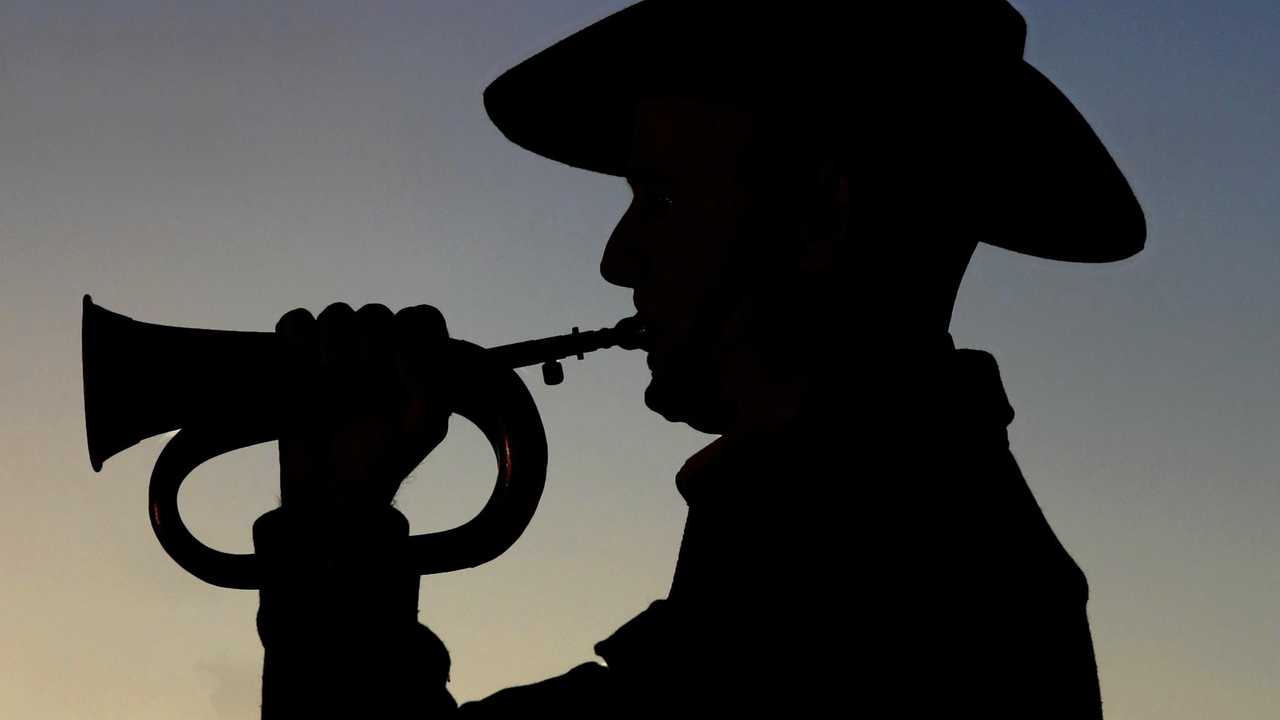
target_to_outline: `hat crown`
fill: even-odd
[[[775,4],[734,0],[643,0],[578,31],[504,73],[485,92],[486,109],[494,123],[517,145],[569,165],[614,175],[624,175],[637,103],[648,96],[679,96],[744,105],[752,112],[773,113],[798,121],[809,137],[832,131],[840,136],[915,141],[922,137],[976,149],[972,170],[982,173],[991,205],[984,216],[986,242],[1041,257],[1087,262],[1123,259],[1142,249],[1146,221],[1129,185],[1103,145],[1072,103],[1050,81],[1023,60],[1027,22],[1006,0],[930,0],[911,3],[798,0]]]
[[[921,2],[841,2],[837,0],[793,0],[787,3],[742,2],[738,0],[644,0],[611,15],[586,30],[611,34],[612,40],[657,63],[693,52],[706,64],[794,66],[815,55],[862,52],[871,55],[946,55],[951,62],[967,58],[1018,61],[1024,54],[1027,25],[1022,15],[1005,0],[928,0]],[[669,52],[675,45],[685,49],[684,53]]]

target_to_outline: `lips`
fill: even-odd
[[[659,329],[652,316],[642,310],[636,314],[645,330],[639,343],[639,348],[645,352],[647,367],[652,371],[656,369],[658,359],[661,354],[658,349]]]
[[[651,353],[655,346],[655,341],[658,329],[655,322],[653,313],[647,309],[647,304],[642,301],[638,292],[633,297],[633,304],[637,312],[636,317],[644,328],[644,332],[640,342],[640,348],[647,353]]]
[[[641,349],[648,354],[652,352],[656,346],[657,328],[651,318],[642,316],[641,321],[643,325],[644,329],[640,342]]]

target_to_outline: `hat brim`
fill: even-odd
[[[1143,249],[1146,235],[1145,218],[1129,184],[1099,138],[1070,100],[1047,78],[1028,63],[1018,61],[999,127],[987,136],[1000,147],[988,156],[993,167],[982,168],[984,177],[1001,178],[986,194],[980,240],[1016,252],[1054,260],[1095,263],[1126,259]],[[642,3],[605,18],[535,55],[502,74],[483,92],[487,115],[507,139],[525,149],[573,167],[624,177],[637,101],[663,87],[653,79],[653,66],[627,26],[628,14]]]
[[[991,189],[992,206],[983,208],[991,223],[983,241],[1012,251],[1053,260],[1093,263],[1111,262],[1129,258],[1143,249],[1146,237],[1145,217],[1132,189],[1110,153],[1074,104],[1044,75],[1024,61],[1017,67],[1016,98],[1001,108],[1007,115],[992,137],[1001,145],[1001,151],[993,154],[994,171],[1007,180]]]

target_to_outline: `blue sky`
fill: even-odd
[[[260,650],[253,632],[254,594],[210,588],[185,575],[158,548],[145,519],[146,478],[161,441],[143,443],[92,474],[84,449],[78,342],[80,294],[142,320],[202,327],[266,330],[290,307],[320,308],[333,301],[439,305],[455,335],[486,345],[612,323],[630,312],[630,296],[598,278],[599,250],[629,197],[623,181],[561,167],[511,146],[486,122],[479,93],[501,70],[566,33],[627,3],[592,0],[316,3],[27,2],[0,2],[0,347],[0,578],[0,613],[9,642],[0,654],[0,714],[13,717],[256,718]],[[966,277],[952,330],[958,344],[994,352],[1016,410],[1012,446],[1048,518],[1091,582],[1090,612],[1109,718],[1272,718],[1280,704],[1279,531],[1280,335],[1280,204],[1280,5],[1267,2],[1017,2],[1030,27],[1027,56],[1076,102],[1117,158],[1148,213],[1149,247],[1134,259],[1108,266],[1061,265],[983,247]],[[544,503],[525,537],[504,557],[475,571],[422,580],[422,615],[452,648],[455,693],[463,699],[548,676],[591,657],[591,646],[667,590],[685,510],[671,481],[682,460],[709,438],[648,413],[639,399],[647,377],[641,357],[615,352],[568,364],[566,384],[548,389],[526,374],[548,428],[552,462]],[[199,470],[180,499],[195,531],[221,549],[248,551],[250,522],[275,503],[273,446],[222,457]],[[484,502],[492,466],[480,433],[457,421],[447,445],[412,476],[399,500],[417,530],[440,529],[464,520]]]

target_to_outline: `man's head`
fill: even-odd
[[[961,232],[919,238],[923,223],[898,225],[902,214],[893,211],[911,194],[899,187],[888,193],[863,186],[889,158],[903,160],[905,152],[861,148],[856,166],[844,140],[763,112],[697,99],[670,96],[644,98],[637,106],[625,175],[634,197],[606,245],[600,271],[607,281],[633,290],[636,309],[650,327],[652,380],[645,397],[650,407],[666,417],[712,433],[741,422],[770,422],[769,414],[785,413],[837,371],[841,343],[863,347],[920,340],[945,333],[958,283],[976,241]]]
[[[797,223],[809,220],[781,207],[766,207],[770,189],[784,184],[752,174],[750,146],[759,139],[756,118],[738,108],[667,96],[639,102],[626,176],[634,198],[609,239],[601,263],[601,273],[607,281],[633,290],[636,309],[649,326],[652,339],[648,361],[654,377],[645,397],[651,408],[672,420],[683,421],[711,433],[725,428],[741,410],[734,401],[742,396],[743,375],[762,373],[760,348],[778,341],[760,321],[759,304],[769,296],[770,285],[795,286],[798,273],[811,275],[810,287],[830,284],[834,273],[833,236],[792,237],[774,236],[759,223],[776,224],[788,218]]]
[[[584,29],[504,73],[485,92],[486,109],[504,135],[527,149],[571,165],[626,178],[637,194],[606,248],[601,270],[608,281],[634,289],[638,308],[656,331],[649,404],[667,416],[715,433],[736,420],[745,397],[786,390],[835,367],[837,338],[869,339],[908,357],[916,340],[945,332],[960,276],[977,240],[1053,259],[1099,262],[1125,258],[1142,247],[1143,217],[1128,185],[1086,122],[1051,83],[1022,60],[1026,23],[1004,0],[922,4],[801,2],[778,5],[717,0],[644,0]]]
[[[723,424],[731,410],[709,397],[693,402],[693,395],[718,395],[721,358],[711,357],[732,340],[723,337],[741,291],[735,287],[728,261],[744,230],[742,224],[749,199],[739,171],[740,154],[751,134],[750,116],[701,103],[666,97],[639,103],[626,176],[633,200],[612,233],[601,261],[601,275],[609,282],[633,290],[633,302],[650,335],[648,362],[654,378],[646,392],[647,405],[671,420],[681,420],[708,431]]]

